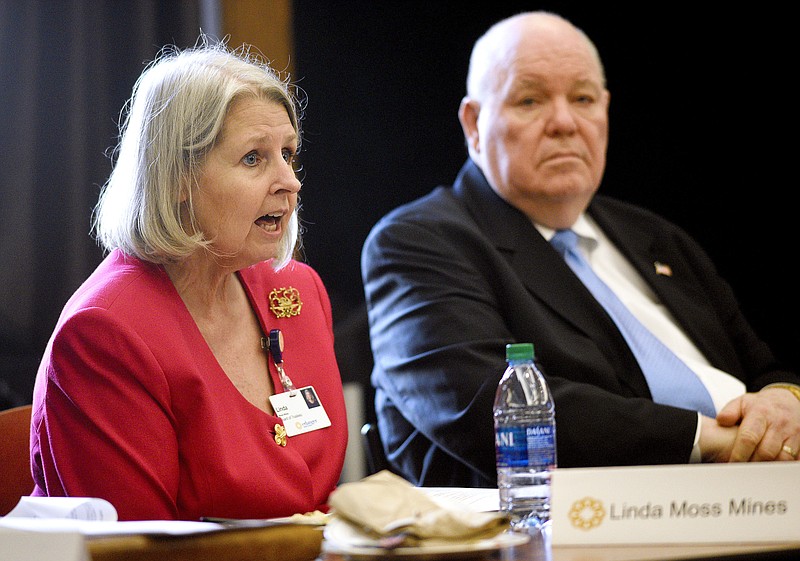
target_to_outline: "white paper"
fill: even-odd
[[[116,521],[118,517],[117,512],[113,505],[104,499],[83,497],[43,497],[23,496],[13,510],[6,515],[6,517],[19,518],[60,518],[86,520]]]
[[[116,509],[106,500],[97,498],[79,497],[35,497],[25,496],[9,514],[0,518],[0,531],[4,528],[29,532],[64,534],[73,534],[82,538],[88,536],[155,534],[178,535],[201,533],[223,529],[223,525],[212,522],[201,522],[166,520],[128,521],[119,522]]]
[[[224,525],[211,522],[195,522],[170,520],[118,521],[116,509],[106,500],[93,498],[54,497],[23,497],[10,514],[0,518],[0,553],[2,561],[90,561],[85,541],[94,537],[128,535],[187,535],[222,530]]]
[[[11,518],[7,517],[0,518],[0,530],[5,527],[32,532],[73,532],[88,537],[123,535],[187,535],[221,530],[225,527],[219,523],[166,520],[126,521],[92,521],[58,518]]]
[[[443,507],[448,508],[468,509],[477,512],[491,512],[499,510],[499,492],[497,488],[461,488],[439,487],[418,487],[418,489],[424,492],[433,500]]]
[[[89,557],[83,536],[77,532],[52,532],[45,535],[37,532],[24,531],[0,527],[0,543],[2,543],[2,561],[89,561]],[[0,525],[4,519],[0,518]]]

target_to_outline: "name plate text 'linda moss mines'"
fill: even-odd
[[[789,541],[800,541],[800,462],[768,462],[762,463],[719,464],[601,468],[560,468],[553,471],[551,511],[553,545],[693,543],[735,543]]]

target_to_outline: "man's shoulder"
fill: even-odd
[[[387,247],[410,246],[424,247],[430,245],[451,247],[471,243],[478,244],[484,241],[482,231],[475,222],[467,207],[450,186],[439,186],[423,196],[401,205],[388,212],[373,225],[364,243],[365,251],[382,253]]]
[[[611,196],[600,194],[596,194],[591,203],[588,210],[590,215],[602,222],[611,220],[616,221],[637,222],[651,226],[666,227],[675,227],[668,219],[654,211],[638,204],[622,200]]]
[[[413,225],[447,231],[457,231],[467,227],[475,232],[479,216],[494,212],[505,205],[491,188],[479,168],[472,160],[468,159],[459,171],[452,184],[440,184],[426,194],[400,205],[387,213],[377,223],[373,230],[380,230],[397,225]]]
[[[388,212],[381,220],[389,222],[399,220],[424,220],[433,218],[443,213],[447,215],[463,213],[463,204],[455,195],[453,188],[449,186],[440,185],[424,195],[400,205]]]
[[[387,230],[410,228],[432,229],[436,231],[458,229],[467,225],[472,221],[466,207],[450,186],[438,186],[425,195],[400,205],[391,210],[381,217],[372,228],[372,234]]]
[[[680,225],[657,212],[640,205],[624,201],[608,196],[596,195],[588,210],[589,215],[594,219],[611,239],[618,245],[624,245],[631,240],[651,240],[663,247],[669,247],[673,250],[700,256],[705,252],[697,243],[693,236]]]

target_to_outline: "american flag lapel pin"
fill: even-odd
[[[672,271],[671,267],[667,264],[659,262],[660,261],[655,261],[654,264],[655,269],[655,273],[658,275],[668,276],[672,276]]]

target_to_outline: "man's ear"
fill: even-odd
[[[470,152],[480,153],[479,136],[477,122],[480,109],[480,105],[478,101],[472,98],[465,96],[462,100],[459,109],[458,116],[466,142]]]

